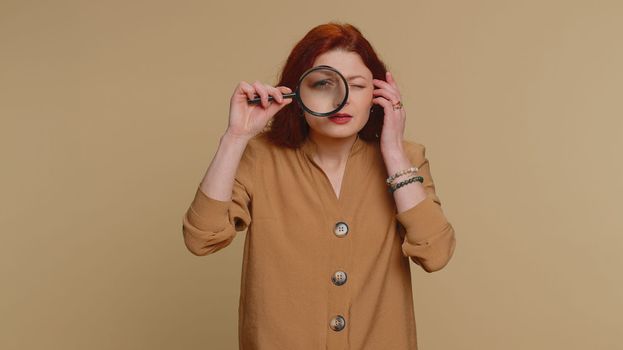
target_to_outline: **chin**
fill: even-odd
[[[351,122],[345,125],[338,125],[328,121],[326,123],[322,124],[309,123],[310,120],[308,120],[308,124],[313,132],[321,136],[326,137],[338,139],[348,138],[356,135],[365,127],[365,123],[361,124],[360,120],[351,120]]]
[[[315,130],[316,133],[325,137],[328,137],[338,139],[348,138],[358,134],[360,130],[352,129],[343,129],[339,130]]]

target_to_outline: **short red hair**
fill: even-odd
[[[314,27],[298,42],[292,50],[284,66],[277,86],[286,86],[294,90],[301,75],[312,66],[317,57],[331,50],[340,49],[358,54],[375,79],[385,80],[386,66],[378,57],[372,46],[357,28],[350,24],[341,24],[332,22]],[[269,140],[275,145],[293,148],[297,148],[304,142],[309,132],[309,127],[303,116],[302,108],[296,103],[291,103],[279,111],[268,126],[267,135]],[[374,105],[371,111],[369,120],[359,133],[360,138],[369,141],[378,141],[382,130],[384,112],[381,107]]]

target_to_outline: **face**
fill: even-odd
[[[317,117],[305,112],[305,118],[310,128],[310,137],[347,138],[356,135],[367,123],[372,105],[373,93],[374,87],[372,81],[373,78],[372,73],[363,62],[361,58],[357,53],[340,50],[334,50],[325,53],[317,57],[312,66],[327,65],[337,69],[346,79],[349,85],[349,94],[347,102],[341,110],[336,113],[338,115],[349,115],[350,118]]]

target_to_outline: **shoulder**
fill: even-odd
[[[261,132],[249,140],[246,152],[249,152],[253,154],[257,157],[269,157],[264,159],[275,158],[280,158],[286,156],[290,156],[293,154],[295,154],[297,149],[278,145],[273,142],[269,137],[268,132]]]
[[[261,133],[249,139],[246,145],[237,168],[237,180],[245,184],[248,190],[256,177],[257,179],[258,169],[262,164],[266,164],[267,156],[274,147],[264,135]]]
[[[247,155],[255,157],[259,157],[264,154],[265,154],[275,147],[268,139],[265,133],[260,133],[249,140],[246,147],[245,152]]]
[[[280,146],[271,141],[266,133],[264,132],[258,134],[249,140],[242,158],[246,158],[256,163],[266,165],[279,159],[289,158],[296,154],[296,150]]]
[[[420,165],[426,161],[426,148],[424,144],[409,140],[403,140],[403,147],[407,156],[412,163],[416,166]]]
[[[270,145],[267,140],[264,140],[264,137],[260,135],[256,135],[250,139],[247,143],[240,160],[238,167],[238,174],[249,174],[249,176],[255,176],[257,164],[261,164],[265,154],[266,154],[267,150]]]

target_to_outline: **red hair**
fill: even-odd
[[[317,57],[331,50],[340,49],[358,54],[375,79],[385,80],[386,66],[379,58],[371,45],[358,29],[354,26],[349,24],[341,24],[332,22],[314,27],[298,42],[292,50],[282,70],[278,86],[287,86],[294,91],[301,75],[312,66]],[[278,112],[269,123],[267,133],[268,139],[275,145],[293,148],[299,147],[304,141],[309,133],[309,127],[303,116],[303,111],[297,103],[290,103]],[[367,141],[378,141],[383,126],[384,110],[375,104],[371,110],[369,120],[359,133],[360,138]]]

